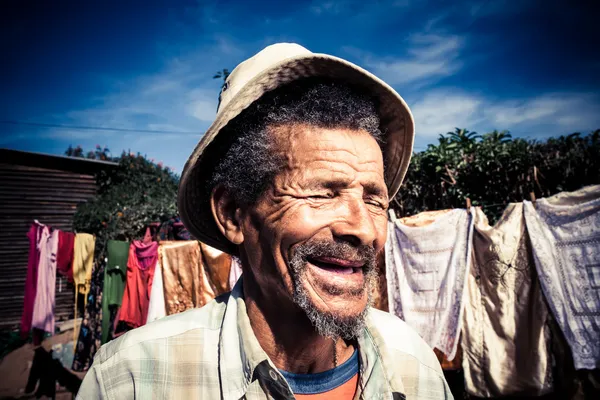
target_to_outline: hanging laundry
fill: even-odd
[[[73,281],[76,289],[75,296],[75,318],[77,318],[77,300],[78,294],[82,294],[84,297],[84,310],[87,303],[87,294],[89,294],[92,271],[95,246],[95,238],[93,235],[85,233],[79,233],[75,236],[73,256]]]
[[[91,367],[94,356],[99,349],[102,343],[103,327],[103,313],[102,306],[103,291],[106,261],[104,249],[102,249],[92,267],[92,272],[90,286],[86,301],[86,306],[75,346],[75,352],[72,369],[75,371],[86,371]]]
[[[562,331],[550,313],[549,318],[549,324],[551,332],[552,350],[554,369],[553,384],[555,389],[553,398],[563,400],[576,400],[597,399],[600,392],[600,369],[589,370],[585,369],[580,370],[576,370],[574,364],[571,350],[563,335]]]
[[[436,221],[440,217],[446,214],[451,211],[451,209],[447,209],[443,210],[439,210],[422,212],[418,214],[412,216],[400,218],[398,220],[401,224],[410,227],[422,227],[430,225]]]
[[[544,199],[538,200],[535,205],[528,201],[524,202],[526,223],[530,236],[536,267],[543,290],[550,308],[567,341],[571,347],[575,369],[594,369],[600,367],[600,185],[587,187],[571,193],[563,193]]]
[[[58,249],[56,257],[56,262],[58,274],[59,273],[67,278],[69,282],[73,282],[73,272],[72,267],[74,248],[75,235],[71,232],[67,232],[59,231],[58,244]]]
[[[145,324],[147,318],[150,296],[156,264],[158,257],[158,242],[151,242],[146,244],[141,241],[136,240],[130,246],[127,267],[127,272],[126,285],[118,318],[118,322],[122,322],[131,328],[136,328]]]
[[[21,337],[26,338],[29,334],[31,330],[32,317],[37,289],[39,258],[39,251],[37,246],[39,239],[39,237],[45,225],[41,224],[36,220],[31,226],[27,234],[29,241],[29,251],[27,272],[25,284],[23,313],[22,315],[20,327]]]
[[[399,219],[400,223],[408,227],[423,227],[431,224],[439,217],[451,211],[447,209],[445,210],[429,211],[420,213],[416,215]],[[441,366],[444,371],[452,371],[460,369],[462,366],[462,349],[461,350],[460,340],[457,346],[456,355],[449,361],[448,356],[438,349],[434,347],[434,352]],[[384,310],[389,312],[389,309]]]
[[[167,315],[178,313],[188,309],[203,306],[217,296],[229,290],[229,276],[232,265],[231,256],[218,250],[197,241],[172,241],[170,242],[161,242],[160,249],[160,260],[163,274],[164,294]]]
[[[435,347],[442,351],[451,361],[454,357],[457,349],[462,322],[463,294],[471,259],[470,255],[473,224],[471,215],[464,209],[454,209],[437,215],[432,223],[424,226],[411,226],[398,220],[388,223],[388,239],[386,243],[386,271],[390,312],[400,317],[416,330],[431,347]],[[414,217],[417,221],[427,219],[423,214]]]
[[[474,208],[473,261],[467,284],[462,336],[463,364],[466,391],[471,395],[479,397],[526,396],[540,396],[552,391],[552,370],[549,338],[548,311],[544,301],[534,264],[529,239],[526,230],[522,203],[508,205],[502,216],[493,227],[489,225],[487,217],[480,208]]]
[[[161,261],[161,256],[162,248],[159,244],[159,257],[155,268],[154,277],[151,290],[147,318],[146,323],[149,323],[164,317],[167,315],[166,310],[165,298],[164,294],[163,275]]]
[[[240,259],[236,257],[232,257],[232,259],[229,276],[228,280],[229,282],[229,287],[230,289],[234,287],[236,282],[242,274],[242,270],[241,261]]]
[[[228,254],[199,241],[202,254],[202,259],[204,263],[204,274],[207,276],[208,282],[214,294],[211,298],[206,297],[206,299],[201,305],[208,303],[213,298],[223,293],[230,291],[232,287],[229,286],[229,277],[232,261],[232,257]]]
[[[449,360],[443,352],[436,348],[433,349],[436,356],[441,366],[443,371],[457,371],[462,369],[463,357],[463,352],[461,344],[459,339],[459,344],[458,344],[456,353],[453,359]]]
[[[54,314],[55,302],[56,276],[56,255],[58,247],[58,230],[51,230],[47,227],[43,227],[37,246],[39,253],[38,276],[36,294],[32,318],[32,328],[36,328],[49,333],[54,334],[55,320]]]
[[[187,240],[191,240],[191,236],[188,230],[184,227],[182,221],[181,223],[180,218],[176,217],[177,218],[172,218],[162,223],[158,232],[158,239],[161,241]]]
[[[199,242],[195,241],[170,241],[165,242],[161,242],[160,251],[160,261],[163,273],[164,297],[167,315],[175,314],[205,304],[204,297],[209,298],[214,297],[214,293],[211,289],[205,274],[202,261]]]
[[[130,244],[124,241],[108,240],[107,245],[106,267],[104,273],[102,304],[102,344],[109,342],[112,331],[112,326],[110,322],[111,308],[120,308],[125,288],[128,261]]]

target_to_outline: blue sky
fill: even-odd
[[[0,147],[60,154],[71,144],[91,149],[97,144],[108,146],[116,156],[123,150],[138,151],[180,172],[187,157],[215,115],[220,82],[211,78],[217,70],[233,67],[271,43],[286,41],[296,42],[315,52],[329,53],[355,62],[387,81],[405,98],[414,113],[417,127],[416,151],[436,141],[437,136],[458,126],[482,132],[507,129],[515,136],[540,139],[576,131],[587,132],[600,127],[600,35],[597,31],[599,12],[593,1],[524,0],[430,1],[426,0],[352,1],[258,1],[138,2],[37,2],[7,1],[0,6],[0,42],[3,58],[0,80],[0,120],[67,125],[170,131],[178,133],[136,133],[0,124]]]

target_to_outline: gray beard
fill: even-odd
[[[364,330],[366,315],[373,302],[372,293],[378,280],[378,274],[376,266],[376,256],[374,248],[366,246],[355,247],[345,242],[311,241],[295,247],[292,257],[289,262],[294,289],[293,302],[303,310],[317,331],[319,335],[333,339],[340,338],[347,340],[352,340],[358,338]],[[368,300],[365,308],[361,313],[351,316],[341,316],[319,310],[308,295],[303,279],[306,273],[308,257],[326,256],[343,258],[347,256],[360,259],[366,264],[363,268],[364,278],[363,286],[360,291],[350,292],[351,296],[362,298],[366,289],[368,294]],[[325,288],[331,295],[340,295],[340,291],[334,287]]]

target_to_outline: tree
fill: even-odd
[[[70,145],[65,152],[65,155],[71,157],[83,158],[99,160],[108,161],[112,159],[110,151],[106,146],[102,147],[101,145],[97,144],[94,151],[89,151],[85,154],[80,144],[74,148]]]
[[[163,167],[162,163],[156,163],[139,154],[123,152],[120,157],[110,158],[107,154],[106,148],[97,147],[96,151],[87,153],[97,159],[108,159],[119,163],[115,169],[102,170],[96,177],[99,189],[96,197],[79,205],[74,217],[74,228],[78,231],[96,234],[98,248],[102,249],[107,239],[118,239],[131,240],[140,236],[146,226],[152,222],[160,222],[177,215],[176,199],[179,177],[167,167]],[[74,154],[83,154],[78,151]]]
[[[474,145],[481,136],[476,133],[478,132],[471,132],[466,129],[455,128],[455,132],[447,132],[447,134],[451,143],[456,143],[466,148],[469,148]]]
[[[512,135],[507,131],[506,130],[499,132],[495,130],[490,133],[485,133],[487,134],[482,135],[482,140],[497,143],[505,143],[509,142],[512,138]]]

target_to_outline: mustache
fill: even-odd
[[[314,240],[314,239],[297,246],[295,250],[295,257],[299,257],[306,261],[310,258],[319,257],[330,257],[356,261],[363,263],[365,268],[370,269],[376,265],[377,255],[374,247],[365,245],[355,246],[346,241],[338,240],[328,241],[330,240]]]

